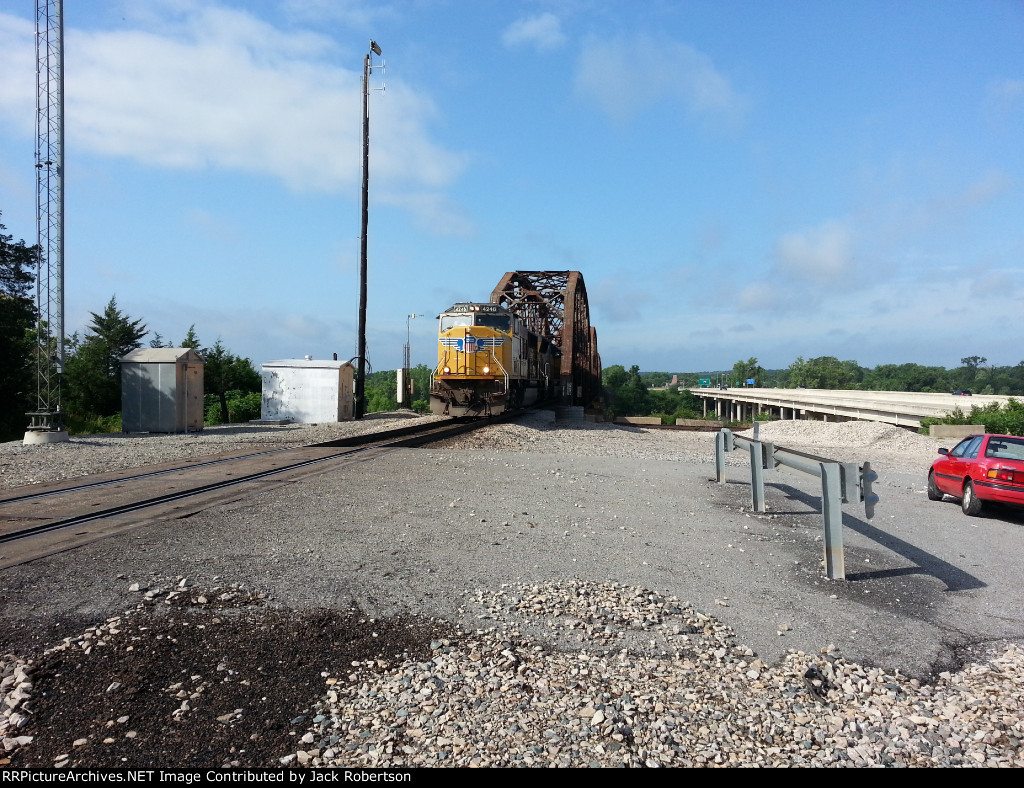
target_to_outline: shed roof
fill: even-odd
[[[179,361],[198,362],[204,362],[203,358],[192,348],[174,347],[164,347],[160,348],[140,348],[132,351],[121,358],[121,363],[175,363]]]
[[[330,360],[288,359],[277,360],[262,362],[261,367],[313,368],[330,369],[340,369],[353,366],[347,361]]]

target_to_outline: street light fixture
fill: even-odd
[[[375,41],[370,40],[370,51],[364,58],[363,91],[363,168],[362,191],[362,217],[360,271],[360,297],[357,358],[358,366],[355,384],[355,399],[354,418],[361,419],[365,412],[366,331],[367,271],[368,186],[369,178],[369,81],[372,54],[381,55],[381,49]]]
[[[423,315],[411,314],[407,316],[407,342],[404,351],[404,368],[407,370],[411,369],[411,335],[410,324],[411,320]]]
[[[404,348],[404,356],[403,363],[402,380],[399,393],[400,405],[404,407],[409,407],[411,403],[412,388],[411,367],[411,339],[410,324],[411,320],[423,315],[411,314],[407,316],[407,341]]]

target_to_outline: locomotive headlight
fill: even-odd
[[[443,373],[445,374],[449,374],[451,370],[450,371],[450,367],[446,366],[443,369]]]
[[[490,371],[489,366],[485,366],[483,369],[484,374],[489,374]]]

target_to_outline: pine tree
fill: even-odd
[[[34,270],[38,261],[38,246],[27,247],[23,241],[14,242],[13,236],[4,234],[5,226],[0,222],[0,440],[14,440],[23,434],[28,422],[26,413],[34,408],[35,343],[33,339],[36,311],[31,295],[31,286],[34,280]]]
[[[121,408],[121,379],[120,358],[139,347],[148,330],[140,319],[133,320],[117,308],[116,297],[112,297],[102,314],[91,313],[92,319],[85,337],[79,344],[76,337],[72,348],[73,354],[66,360],[66,410],[78,416],[96,415],[109,416],[119,412]]]

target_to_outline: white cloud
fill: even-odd
[[[785,274],[796,279],[809,280],[813,283],[824,284],[835,282],[850,272],[853,266],[852,231],[844,223],[829,221],[817,227],[796,233],[785,234],[778,242],[775,250],[779,270]]]
[[[539,15],[520,19],[510,25],[503,33],[501,38],[502,42],[506,47],[511,49],[529,46],[541,51],[556,49],[566,42],[566,37],[561,29],[561,23],[558,17],[550,12],[546,12]]]
[[[401,16],[401,3],[396,4],[374,0],[284,0],[281,7],[291,18],[303,21],[320,22],[330,20],[365,29],[369,29],[383,20],[391,20]]]
[[[186,2],[156,5],[157,12],[171,13],[164,24],[150,17],[151,29],[104,31],[65,30],[67,144],[81,150],[138,161],[150,167],[233,170],[278,178],[295,191],[345,189],[361,180],[362,112],[361,70],[347,70],[332,64],[336,44],[320,33],[281,31],[243,11]],[[380,186],[424,192],[443,189],[462,173],[467,159],[431,141],[428,126],[438,113],[431,100],[398,81],[390,83],[385,91],[371,93],[371,175]],[[0,86],[0,115],[32,113],[35,59],[30,24],[12,17],[0,16],[0,62],[5,86],[17,82],[9,75],[23,71],[30,93]]]
[[[9,124],[20,134],[35,134],[35,59],[34,26],[31,21],[0,12],[0,100],[0,123]]]
[[[435,192],[413,192],[405,191],[386,191],[376,198],[383,204],[391,205],[407,209],[414,215],[416,224],[435,235],[457,237],[470,237],[473,233],[474,227],[471,221],[465,217],[460,208],[445,196]]]
[[[742,314],[754,311],[771,312],[787,309],[791,304],[789,296],[791,291],[781,288],[769,281],[761,281],[747,285],[741,289],[735,297],[735,303]]]
[[[989,203],[1006,193],[1013,185],[1013,181],[1006,173],[994,170],[985,173],[959,191],[950,196],[944,195],[934,197],[921,204],[910,218],[910,228],[924,230],[937,226],[948,226],[951,222],[962,221],[965,216],[976,209]]]
[[[647,36],[638,36],[631,38],[601,39],[592,37],[584,45],[577,64],[575,87],[579,95],[596,103],[602,111],[617,120],[628,119],[644,108],[663,100],[672,100],[680,103],[693,115],[731,123],[740,120],[745,113],[747,102],[733,87],[729,79],[719,71],[707,56],[688,44]]]
[[[989,108],[998,111],[1004,111],[1008,112],[1017,109],[1024,108],[1024,79],[1003,79],[991,83],[988,87],[986,93],[986,103]]]
[[[632,287],[630,283],[635,282],[635,277],[627,275],[616,275],[606,277],[587,287],[592,323],[599,326],[600,322],[594,312],[599,313],[600,321],[605,319],[613,323],[626,323],[640,320],[644,315],[644,306],[651,301],[651,294]]]

